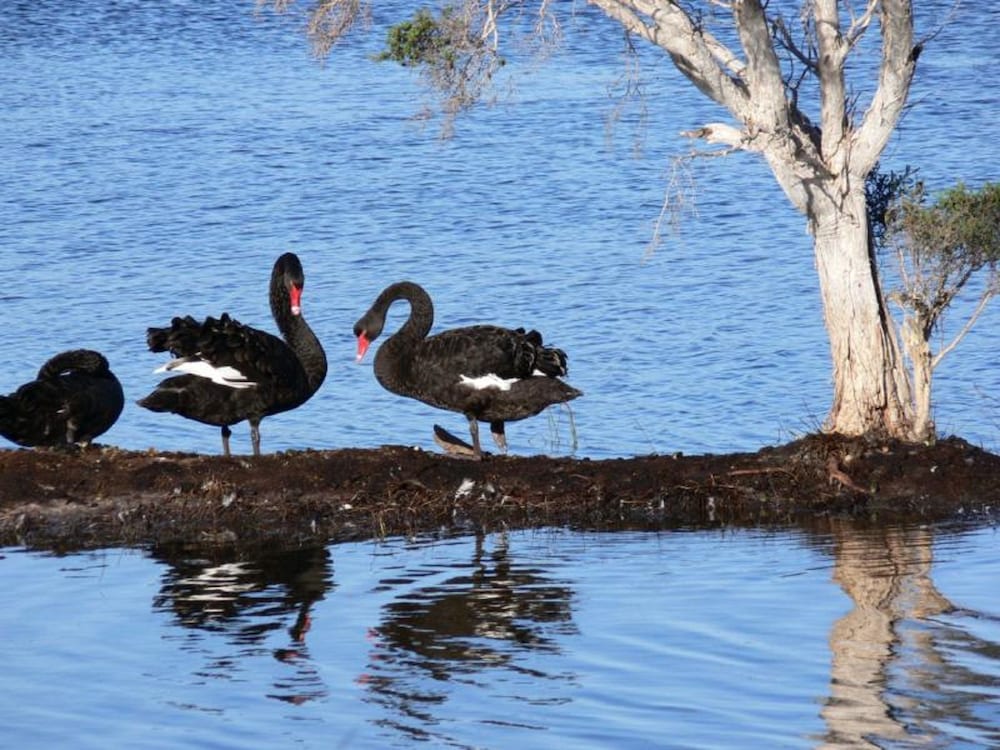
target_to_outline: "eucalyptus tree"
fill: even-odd
[[[912,0],[771,0],[587,0],[631,36],[661,48],[688,82],[718,105],[725,119],[695,126],[685,133],[712,148],[749,152],[764,158],[789,201],[804,215],[811,233],[833,365],[833,398],[824,428],[847,435],[873,434],[916,440],[911,386],[887,302],[881,291],[865,198],[865,184],[904,111],[922,45],[915,40]],[[574,5],[536,0],[444,0],[436,12],[421,10],[391,28],[386,56],[419,68],[440,91],[446,109],[454,113],[477,102],[504,61],[500,51],[507,30],[523,28],[525,17],[534,17],[537,36],[543,40]],[[307,8],[309,33],[319,53],[324,54],[359,21],[372,17],[366,0],[314,0]],[[879,60],[863,82],[851,77],[863,67],[859,49]],[[286,11],[294,0],[257,0]]]

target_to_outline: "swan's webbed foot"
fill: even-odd
[[[57,453],[71,455],[80,454],[83,447],[73,442],[61,442],[48,445],[42,445],[34,446],[35,450],[42,450]]]
[[[482,460],[483,456],[481,452],[477,452],[473,446],[457,437],[435,423],[434,428],[434,440],[448,455],[471,460]]]

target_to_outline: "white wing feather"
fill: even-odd
[[[505,379],[493,373],[474,378],[463,375],[460,376],[460,384],[477,390],[494,389],[505,391],[509,391],[512,385],[520,379],[516,378]]]
[[[189,374],[205,378],[224,386],[237,389],[254,387],[258,384],[249,380],[242,372],[230,366],[217,367],[204,360],[193,358],[180,358],[171,361],[155,370],[156,374],[168,372]]]

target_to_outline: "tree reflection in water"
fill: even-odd
[[[539,695],[539,684],[547,680],[572,681],[573,674],[547,672],[534,657],[543,654],[560,654],[559,636],[577,633],[571,610],[573,593],[569,586],[548,580],[540,569],[515,562],[510,553],[506,533],[489,537],[495,545],[487,551],[484,535],[476,536],[472,562],[459,574],[403,593],[383,608],[383,621],[370,633],[373,645],[364,682],[370,692],[370,699],[400,719],[385,719],[379,722],[414,738],[429,739],[429,727],[441,722],[432,709],[450,699],[453,688],[449,683],[477,683],[477,672],[502,669],[510,673],[509,679],[492,677],[488,682],[516,694],[519,684],[531,687],[524,693],[540,703],[547,700]],[[395,579],[385,583],[397,589],[420,580],[414,576],[408,580]]]
[[[607,706],[608,716],[593,716],[594,727],[609,720],[651,735],[686,718],[663,718],[681,708],[695,717],[725,717],[728,703],[755,702],[753,686],[739,687],[740,679],[697,668],[716,659],[738,664],[771,664],[769,647],[750,652],[744,660],[729,650],[741,637],[740,624],[764,629],[746,637],[765,643],[774,604],[793,609],[804,606],[799,600],[760,600],[750,618],[727,621],[727,600],[703,602],[702,585],[708,575],[722,582],[708,591],[724,592],[733,560],[727,548],[716,566],[692,572],[685,565],[720,541],[706,536],[688,548],[644,550],[643,569],[628,584],[639,587],[658,574],[660,600],[643,612],[641,588],[622,598],[620,586],[632,561],[591,584],[584,581],[595,560],[567,547],[562,558],[535,565],[540,550],[519,534],[392,542],[369,563],[366,548],[344,550],[343,570],[353,570],[350,583],[322,611],[350,609],[350,615],[314,633],[313,654],[347,648],[343,662],[316,665],[307,643],[311,611],[333,591],[331,550],[265,551],[251,557],[157,549],[154,556],[170,565],[154,604],[182,627],[181,649],[196,656],[195,680],[263,681],[264,689],[248,689],[281,701],[302,703],[323,697],[318,707],[343,730],[347,721],[376,727],[381,746],[427,739],[435,746],[463,746],[463,739],[525,729],[533,736],[587,724],[591,705]],[[991,613],[957,609],[937,591],[931,577],[936,550],[965,549],[961,535],[914,527],[862,528],[840,521],[813,539],[822,546],[821,560],[833,560],[832,578],[850,598],[851,608],[831,626],[828,614],[804,620],[789,633],[829,633],[830,662],[827,694],[821,707],[805,706],[804,713],[814,722],[820,713],[824,728],[804,730],[815,746],[860,748],[944,746],[1000,747],[996,702],[1000,656]],[[649,617],[669,617],[677,602],[687,607],[668,644]],[[816,683],[790,686],[788,694],[814,700]],[[587,600],[586,615],[579,613],[576,587],[583,585],[598,601]],[[604,631],[631,619],[635,621],[624,640]],[[760,543],[752,536],[735,540],[737,556]],[[332,689],[323,680],[354,679],[354,690]],[[576,625],[580,617],[601,617],[581,635]],[[784,571],[780,560],[753,570],[766,574]],[[645,544],[643,539],[609,537],[609,544]],[[827,597],[830,586],[822,574],[815,594]],[[651,659],[649,669],[633,669],[627,662]],[[708,707],[701,709],[698,683],[703,680]],[[616,643],[621,649],[608,654],[595,644]],[[625,690],[632,693],[616,703],[608,694]],[[731,714],[736,727],[749,720],[744,714]],[[644,679],[622,684],[622,675],[642,675]],[[710,625],[717,630],[719,639],[703,637]],[[433,552],[440,543],[448,548],[436,559]],[[637,611],[622,613],[623,601]]]
[[[959,664],[954,651],[979,652],[990,647],[959,626],[949,627],[946,615],[956,609],[936,588],[931,578],[934,532],[928,527],[858,529],[845,522],[834,528],[834,579],[852,599],[853,609],[834,624],[829,638],[832,655],[830,695],[821,712],[828,729],[820,747],[880,748],[898,743],[908,746],[935,746],[940,736],[934,722],[980,729],[985,737],[1000,738],[988,719],[974,717],[975,707],[987,704],[996,686]],[[956,700],[941,700],[950,693]]]
[[[332,589],[332,566],[327,548],[315,547],[295,550],[262,550],[251,556],[232,553],[163,549],[153,550],[153,557],[170,565],[159,594],[154,599],[154,609],[172,612],[177,623],[196,632],[189,634],[185,647],[191,650],[206,650],[208,642],[199,631],[206,631],[223,636],[222,642],[237,647],[236,651],[212,659],[203,676],[229,679],[242,668],[240,664],[245,658],[269,652],[277,660],[289,665],[292,671],[276,679],[269,697],[287,702],[300,703],[325,696],[328,691],[309,658],[306,636],[311,625],[311,608]],[[277,648],[267,643],[283,628],[287,628],[289,639]]]

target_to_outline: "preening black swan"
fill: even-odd
[[[306,401],[319,389],[327,374],[327,361],[321,344],[301,314],[301,297],[304,284],[304,273],[299,259],[294,253],[285,253],[275,262],[270,281],[270,303],[272,314],[284,339],[240,323],[225,313],[218,319],[209,317],[200,323],[190,316],[174,318],[169,328],[148,328],[147,343],[152,352],[169,352],[176,358],[156,371],[180,373],[163,381],[138,404],[156,412],[171,412],[202,423],[220,426],[224,455],[229,456],[230,426],[245,420],[250,424],[253,455],[260,456],[259,424],[263,417],[296,408]]]
[[[467,417],[472,441],[471,457],[482,458],[477,421],[489,422],[494,440],[501,451],[506,452],[505,423],[536,415],[548,406],[576,398],[582,393],[559,379],[567,373],[567,360],[564,351],[542,345],[542,336],[536,331],[481,325],[453,329],[428,337],[433,321],[433,304],[426,291],[414,282],[404,281],[387,286],[353,328],[358,341],[357,360],[361,361],[370,344],[382,333],[388,309],[396,300],[407,300],[410,305],[410,314],[405,324],[378,349],[374,363],[375,375],[380,384],[393,393],[417,399],[436,407],[463,413]],[[436,427],[439,438],[443,432]]]
[[[60,353],[48,360],[40,369],[36,379],[21,386],[12,394],[0,397],[0,433],[9,440],[23,446],[66,446],[74,444],[86,445],[109,429],[117,420],[123,408],[124,398],[121,384],[109,368],[108,360],[96,350],[79,349]]]

